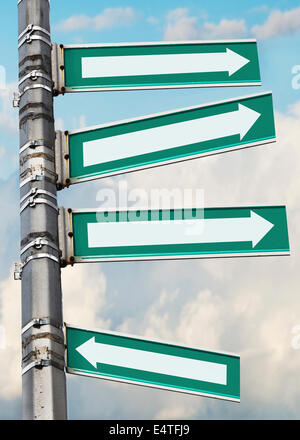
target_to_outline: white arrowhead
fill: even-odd
[[[274,224],[273,224],[264,218],[252,211],[251,212],[251,220],[252,228],[251,226],[252,236],[252,242],[254,248],[265,236],[274,226]]]
[[[238,110],[236,117],[236,123],[238,123],[240,135],[240,139],[242,140],[255,123],[257,120],[261,115],[261,114],[239,103]]]
[[[227,65],[229,76],[230,76],[239,70],[243,67],[250,62],[250,60],[227,48],[226,50],[227,58]]]
[[[95,368],[97,368],[97,353],[95,349],[95,337],[93,337],[75,349]]]

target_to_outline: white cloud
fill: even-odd
[[[137,17],[137,13],[133,8],[129,7],[120,7],[116,8],[108,8],[104,9],[102,13],[94,17],[90,17],[84,14],[71,16],[56,26],[57,29],[65,31],[71,31],[83,29],[91,29],[97,31],[99,31],[116,27],[127,26],[131,25],[135,21]]]
[[[262,24],[253,26],[249,31],[244,19],[230,19],[223,18],[217,23],[207,21],[203,21],[203,17],[189,16],[189,8],[178,8],[169,12],[167,16],[167,22],[164,33],[164,40],[183,40],[204,39],[206,40],[215,38],[219,39],[238,38],[243,37],[250,33],[259,40],[263,40],[277,36],[292,34],[300,31],[300,7],[286,11],[276,10],[271,11],[266,21]],[[260,7],[253,9],[249,12],[267,12],[268,8],[264,5]],[[202,24],[198,23],[200,18],[202,18]]]
[[[226,38],[233,38],[240,37],[244,36],[247,32],[247,28],[244,19],[236,20],[221,19],[219,23],[216,24],[211,22],[205,22],[199,29],[199,35],[203,38],[217,38],[221,39]]]
[[[192,40],[197,38],[198,30],[196,17],[190,17],[188,14],[188,9],[184,8],[177,8],[177,9],[170,11],[167,17],[167,25],[164,34],[164,40],[170,40],[168,41],[177,40]]]
[[[244,36],[247,32],[245,21],[243,19],[239,20],[235,20],[221,19],[219,23],[205,22],[201,25],[197,22],[199,17],[190,17],[188,8],[178,8],[169,12],[167,16],[167,23],[164,34],[164,40],[182,40],[205,39],[207,40],[213,38],[232,38]]]
[[[72,267],[67,267],[62,269],[62,283],[63,295],[64,317],[65,322],[73,325],[94,328],[109,328],[109,321],[105,320],[101,318],[101,311],[106,305],[106,279],[104,275],[99,269],[98,265],[83,264]]]
[[[300,7],[286,11],[273,10],[268,17],[265,23],[261,25],[257,25],[253,26],[251,30],[253,34],[256,38],[261,40],[270,38],[281,35],[285,35],[300,32]]]

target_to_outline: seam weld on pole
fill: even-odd
[[[19,113],[20,147],[27,145],[38,145],[38,149],[26,148],[20,149],[20,198],[24,203],[21,215],[21,261],[26,262],[22,270],[22,328],[29,328],[22,335],[22,396],[23,420],[63,420],[67,418],[66,387],[60,264],[58,245],[58,217],[56,197],[55,140],[52,85],[48,79],[52,78],[51,71],[50,7],[48,0],[23,0],[17,2],[18,10],[19,60],[19,90],[20,94]],[[32,191],[37,191],[46,202],[36,204],[28,203]],[[27,326],[35,319],[47,323],[41,326]],[[40,246],[30,246],[37,239],[41,239]],[[39,258],[42,254],[49,258]]]

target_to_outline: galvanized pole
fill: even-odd
[[[46,419],[67,419],[66,398],[66,383],[64,366],[64,348],[62,308],[61,279],[58,244],[55,160],[55,140],[51,70],[51,46],[49,16],[49,0],[18,0],[19,31],[19,95],[15,100],[15,105],[19,105],[20,151],[21,236],[21,265],[17,274],[22,281],[22,363],[23,418],[39,420]]]

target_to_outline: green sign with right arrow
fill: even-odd
[[[265,93],[239,98],[157,114],[69,132],[65,135],[57,133],[57,146],[61,150],[56,157],[63,162],[58,164],[58,183],[63,187],[71,184],[127,172],[204,156],[270,143],[276,141],[272,96],[271,91]]]
[[[163,259],[204,258],[238,256],[286,255],[290,252],[287,225],[286,211],[285,206],[254,207],[188,209],[166,210],[76,210],[63,213],[60,209],[60,217],[69,216],[69,231],[60,233],[68,243],[61,243],[61,249],[68,249],[68,254],[62,257],[65,262],[70,264],[82,262],[106,261],[153,260]]]
[[[256,40],[246,40],[197,41],[181,42],[163,42],[61,45],[54,44],[52,53],[55,91],[59,93],[95,91],[149,89],[195,87],[226,86],[253,86],[261,84]]]

